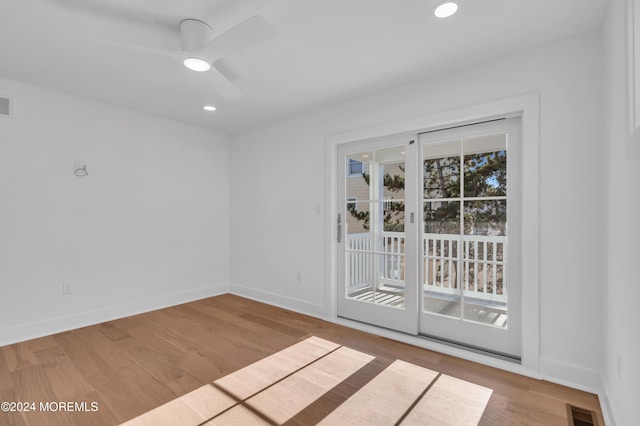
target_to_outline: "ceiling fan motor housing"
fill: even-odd
[[[212,41],[214,37],[214,31],[209,25],[202,21],[193,19],[185,19],[180,24],[180,30],[182,46],[182,50],[192,52],[197,51]]]

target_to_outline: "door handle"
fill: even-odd
[[[337,216],[337,243],[341,243],[342,241],[342,218],[340,213],[338,213]]]

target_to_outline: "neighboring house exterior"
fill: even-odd
[[[382,195],[371,197],[371,188],[364,175],[369,175],[369,171],[370,163],[365,160],[358,160],[351,158],[347,158],[346,173],[347,178],[346,183],[346,192],[347,212],[345,220],[347,228],[347,234],[356,234],[369,232],[364,220],[360,220],[350,213],[351,211],[360,212],[369,212],[371,207],[372,202],[379,206],[381,202],[383,211],[391,214],[391,221],[396,222],[404,223],[404,212],[390,212],[394,203],[404,203],[404,190],[395,191],[391,190],[387,187],[383,187]],[[383,169],[380,173],[381,177],[387,174],[392,177],[396,176],[404,179],[404,162],[393,162],[379,165]]]

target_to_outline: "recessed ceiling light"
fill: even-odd
[[[207,106],[203,106],[203,109],[207,111],[216,111],[216,107],[209,105],[205,105]]]
[[[433,11],[434,15],[439,18],[446,18],[451,16],[457,12],[458,8],[458,3],[451,1],[446,1],[436,5]]]
[[[205,60],[200,58],[193,57],[189,57],[191,58],[186,58],[183,62],[185,66],[191,70],[195,71],[200,72],[208,71],[212,66]]]

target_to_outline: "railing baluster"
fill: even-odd
[[[441,287],[444,287],[444,264],[443,260],[444,248],[444,241],[441,237],[440,242],[440,250],[439,263],[440,279]]]
[[[354,267],[354,257],[355,253],[350,251],[349,256],[349,272],[350,286],[352,286],[355,284]],[[350,241],[350,245],[351,247],[351,243]]]
[[[501,264],[501,262],[498,257],[498,253],[499,245],[500,243],[496,242],[494,245],[494,260],[493,258],[494,266],[494,277],[496,290],[496,294],[498,294],[497,290],[499,282],[498,277],[498,269]],[[499,296],[502,297],[502,295]]]
[[[463,260],[464,276],[464,280],[463,287],[464,291],[467,291],[469,286],[468,284],[469,278],[469,264],[468,260],[469,256],[469,250],[468,245],[469,247],[468,241],[464,240],[463,241],[463,253],[464,251]]]
[[[498,294],[497,291],[497,269],[496,264],[497,266],[497,248],[498,242],[494,242],[492,245],[493,251],[492,259],[493,265],[492,263],[493,277],[493,282],[494,294]]]
[[[474,247],[473,256],[474,260],[473,264],[474,270],[474,291],[477,292],[478,290],[478,265],[477,261],[478,257],[478,241],[474,241]]]
[[[399,246],[398,241],[399,243],[399,238],[397,237],[393,237],[393,242],[392,244],[393,250],[395,254],[393,257],[392,266],[392,275],[391,279],[396,282],[399,275],[399,264],[398,260]]]
[[[363,260],[361,270],[362,277],[362,281],[372,285],[372,280],[373,278],[371,274],[371,261],[370,256],[371,258],[370,249],[371,244],[370,238],[363,241],[362,248],[363,251],[361,255]]]
[[[482,242],[483,246],[483,250],[482,254],[483,260],[482,266],[483,270],[483,292],[487,294],[487,267],[486,269],[487,263],[487,243],[488,242],[484,241]]]
[[[358,253],[357,252],[357,247],[358,239],[353,238],[350,244],[351,247],[353,251],[351,254],[351,274],[353,286],[358,284],[357,269],[356,271]]]
[[[448,244],[448,266],[449,280],[449,284],[450,288],[454,288],[453,278],[452,257],[452,241],[453,240],[449,239],[447,240]]]
[[[362,270],[363,266],[363,259],[364,261],[362,250],[363,244],[363,240],[359,240],[358,243],[358,270],[357,268],[358,274],[357,272],[358,278],[358,282],[361,283],[363,282]]]
[[[392,247],[393,251],[395,254],[391,263],[391,279],[394,281],[398,280],[396,279],[397,275],[395,274],[399,273],[398,268],[397,257],[398,249],[397,242],[399,241],[398,237],[393,237],[392,240]]]
[[[384,262],[386,270],[385,273],[385,278],[389,279],[391,274],[391,269],[392,247],[392,238],[388,237],[384,239],[387,245],[386,252],[389,253],[385,255],[385,262]]]
[[[394,251],[393,242],[394,237],[388,237],[387,240],[389,247],[388,249],[390,254],[388,255],[385,263],[387,267],[387,271],[386,278],[388,279],[392,279],[393,271],[393,249]]]
[[[388,249],[386,241],[387,241],[387,237],[382,237],[382,248],[381,252],[385,254],[382,255],[381,270],[382,268],[381,273],[382,277],[386,278],[387,276],[387,263],[386,261],[388,257],[387,253]]]
[[[422,258],[423,263],[422,268],[423,266],[423,275],[424,273],[423,282],[423,288],[425,291],[428,287],[427,288],[428,282],[428,275],[429,271],[428,264],[428,237],[424,237],[422,242],[423,248],[423,260]]]
[[[360,283],[358,270],[359,266],[359,256],[360,254],[358,250],[360,240],[355,240],[354,243],[353,271],[354,277],[354,284],[358,284]]]
[[[396,245],[398,241],[398,237],[391,237],[391,252],[395,254],[391,257],[391,275],[389,278],[393,281],[397,280],[396,279],[396,273],[398,269],[397,262],[398,255],[397,254]]]

